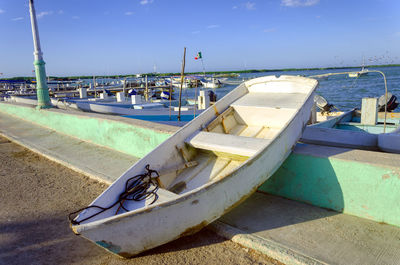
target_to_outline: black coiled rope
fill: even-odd
[[[124,207],[124,201],[141,201],[146,199],[154,195],[154,199],[151,204],[153,204],[158,198],[157,191],[159,187],[157,181],[154,180],[159,176],[158,172],[149,168],[149,164],[144,167],[148,171],[128,179],[125,184],[125,189],[119,196],[117,201],[108,207],[104,207],[93,205],[83,208],[69,214],[68,218],[72,225],[77,225],[98,215],[112,208],[119,203],[119,206],[114,214],[117,215],[122,208],[126,212],[130,211]],[[79,213],[89,208],[93,208],[100,209],[100,211],[94,214],[79,221],[74,220]]]

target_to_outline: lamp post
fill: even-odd
[[[32,30],[34,47],[34,62],[36,78],[36,84],[38,104],[37,108],[40,109],[47,108],[51,108],[51,105],[46,78],[45,63],[43,59],[43,54],[41,50],[37,23],[35,10],[33,0],[29,0],[30,13]]]

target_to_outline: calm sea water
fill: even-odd
[[[324,80],[319,80],[319,85],[316,91],[319,95],[323,96],[329,103],[333,104],[339,109],[343,111],[349,110],[355,107],[360,107],[362,98],[365,97],[378,97],[384,94],[385,91],[384,82],[382,75],[378,73],[368,73],[370,74],[356,78],[351,78],[346,75],[331,76]],[[241,74],[239,78],[253,78],[268,75],[302,75],[307,76],[318,75],[327,73],[357,71],[362,69],[336,69],[334,70],[293,71],[285,71],[269,72],[253,74]],[[400,102],[400,67],[383,67],[381,68],[367,68],[370,70],[380,70],[385,74],[387,81],[387,85],[388,91],[397,96]],[[224,86],[224,87],[216,89],[214,91],[219,99],[237,86]],[[194,89],[188,89],[183,92],[183,97],[194,97]],[[400,112],[400,108],[398,108],[394,111]]]

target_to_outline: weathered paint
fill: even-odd
[[[320,155],[318,147],[314,152],[309,144],[306,151],[294,151],[276,173],[261,186],[259,190],[292,199],[318,206],[376,221],[400,226],[400,209],[399,205],[400,197],[400,156],[369,151],[353,150],[355,157],[339,158],[334,155],[341,152],[345,154],[350,149],[333,148],[334,152],[329,155]],[[392,166],[379,162],[383,160],[392,160]],[[364,155],[368,159],[360,159]],[[329,150],[330,147],[323,147]]]
[[[313,92],[317,84],[315,80],[299,77],[282,76],[278,78],[271,76],[248,81],[232,91],[214,105],[220,114],[234,102],[236,107],[245,106],[244,112],[248,111],[250,106],[255,105],[259,111],[267,109],[276,114],[276,110],[262,100],[257,99],[256,103],[247,101],[248,105],[237,103],[242,99],[253,99],[254,93],[277,94],[276,91],[292,95],[281,95],[287,99],[283,104],[296,102],[292,106],[290,114],[285,117],[273,115],[275,121],[281,123],[281,128],[277,134],[273,136],[268,146],[261,146],[259,151],[247,160],[243,161],[224,176],[223,168],[214,171],[212,167],[218,168],[222,162],[218,164],[217,159],[214,155],[210,155],[215,164],[201,169],[202,173],[192,172],[194,177],[201,175],[210,176],[206,183],[200,182],[195,184],[188,182],[188,189],[165,200],[159,200],[152,204],[147,204],[143,202],[130,202],[129,212],[113,215],[113,209],[99,214],[88,220],[76,226],[76,231],[86,238],[95,242],[100,241],[110,242],[121,247],[120,256],[130,256],[160,245],[184,235],[190,234],[218,218],[252,193],[269,177],[274,173],[291,152],[291,148],[299,138],[309,118],[311,108],[313,104]],[[182,164],[184,159],[177,147],[209,124],[216,117],[213,109],[209,108],[181,129],[138,162],[129,169],[93,202],[94,205],[104,206],[115,200],[124,188],[126,180],[142,172],[145,165],[150,164],[152,169],[161,171],[172,164]],[[94,209],[90,208],[83,212],[77,217],[77,222],[92,214]],[[282,104],[282,102],[273,100],[271,104]],[[256,114],[265,119],[264,112]],[[282,112],[288,113],[287,109],[282,108]],[[218,178],[217,174],[221,174],[222,178]]]
[[[172,134],[173,130],[162,130],[156,126],[152,127],[141,124],[152,124],[148,122],[142,122],[140,124],[131,124],[127,122],[122,122],[125,118],[118,118],[109,119],[101,117],[102,115],[79,114],[72,112],[51,109],[49,110],[40,110],[30,107],[6,103],[0,103],[0,111],[48,128],[64,134],[78,138],[82,140],[110,148],[139,158],[144,156],[165,140]],[[131,123],[131,118],[127,120]]]
[[[115,245],[110,242],[102,241],[96,241],[96,244],[106,249],[115,254],[118,254],[120,252],[121,248],[119,246]]]

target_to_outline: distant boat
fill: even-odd
[[[200,80],[202,85],[203,85],[204,88],[209,88],[213,89],[222,87],[223,85],[223,84],[220,80],[215,78],[210,78],[212,79],[206,79]]]
[[[236,88],[178,131],[167,140],[132,166],[91,204],[76,217],[70,216],[72,230],[77,234],[82,236],[111,252],[123,257],[130,257],[183,236],[195,233],[230,210],[248,197],[277,170],[290,153],[300,136],[309,118],[317,81],[309,78],[290,76],[268,76],[247,81]],[[141,193],[135,193],[145,186]]]
[[[195,82],[198,82],[196,81],[195,81],[191,78],[185,77],[183,82],[182,84],[182,88],[184,89],[191,88],[195,86]],[[181,82],[180,77],[174,77],[170,79],[173,87],[180,88],[181,86]]]
[[[362,67],[361,71],[353,72],[349,73],[348,76],[351,77],[356,77],[356,78],[361,76],[366,75],[369,73],[369,70],[363,67]]]
[[[347,75],[350,77],[357,78],[361,76],[366,75],[369,73],[368,69],[365,68],[365,58],[363,57],[362,67],[361,71],[352,72]]]

